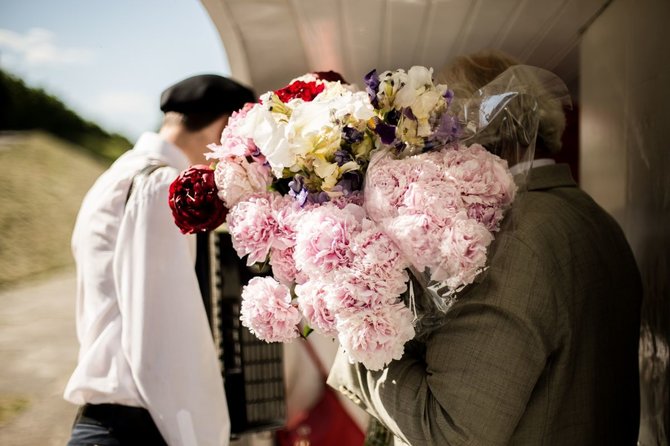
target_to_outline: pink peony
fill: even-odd
[[[314,280],[309,280],[302,284],[297,285],[295,289],[299,308],[311,327],[323,334],[330,336],[337,336],[334,313],[328,307],[328,302],[327,295],[332,284],[326,281],[316,279]]]
[[[218,196],[225,203],[228,208],[231,208],[241,201],[256,193],[261,193],[267,191],[273,180],[270,169],[266,166],[256,162],[248,162],[245,157],[237,156],[232,156],[222,159],[217,165],[215,171],[215,178],[216,184],[219,190]]]
[[[401,159],[394,159],[390,154],[383,152],[373,157],[367,172],[365,195],[365,206],[370,218],[376,221],[397,216],[403,207],[419,208],[423,213],[428,206],[434,206],[437,201],[440,206],[456,206],[460,205],[458,198],[459,190],[454,188],[453,182],[449,178],[443,164],[443,158],[441,152],[430,152]],[[427,190],[432,192],[421,192]]]
[[[299,283],[303,283],[306,279],[302,273],[297,270],[293,256],[294,250],[294,245],[285,249],[272,249],[270,252],[270,264],[272,267],[273,275],[279,282],[288,286],[294,282]]]
[[[297,202],[289,196],[274,195],[275,199],[272,204],[274,217],[277,222],[276,241],[273,247],[280,249],[285,249],[285,247],[291,247],[295,245],[297,225],[301,224],[301,217],[304,212]]]
[[[287,342],[299,336],[298,324],[301,320],[301,316],[297,308],[291,304],[291,296],[288,288],[270,277],[253,277],[243,289],[240,317],[241,323],[260,339],[269,342]]]
[[[348,278],[352,291],[353,295],[360,306],[373,306],[382,303],[387,303],[394,300],[407,290],[407,285],[409,277],[406,269],[396,269],[384,270],[380,268],[371,268],[369,269],[359,268],[360,262],[354,261],[351,267],[346,270],[345,274]]]
[[[486,227],[475,220],[468,218],[461,213],[460,218],[454,219],[453,223],[445,229],[442,241],[440,245],[440,260],[439,267],[432,271],[433,280],[444,282],[452,289],[456,289],[460,287],[471,283],[479,272],[485,267],[488,247],[494,238]]]
[[[439,247],[443,229],[443,225],[428,214],[409,214],[407,215],[401,215],[389,221],[385,222],[384,229],[388,236],[392,239],[409,262],[413,266],[421,273],[439,258]]]
[[[353,257],[350,247],[351,237],[359,230],[362,207],[351,204],[347,205],[343,210],[334,205],[327,203],[320,206],[311,208],[303,214],[300,220],[295,240],[296,246],[294,256],[297,268],[310,276],[319,276],[326,275],[339,268],[349,265]]]
[[[330,281],[330,285],[328,289],[328,293],[324,295],[327,306],[332,313],[336,315],[344,311],[355,311],[377,307],[385,304],[390,301],[395,302],[397,299],[397,295],[391,296],[379,292],[370,285],[369,278],[356,271],[345,269]]]
[[[517,189],[513,177],[507,167],[507,162],[489,152],[479,144],[474,144],[468,147],[460,146],[456,149],[444,151],[444,162],[451,177],[455,179],[467,204],[471,205],[481,203],[498,206],[505,209],[512,203]]]
[[[425,213],[430,214],[439,220],[443,220],[445,217],[461,210],[464,206],[460,191],[454,181],[446,178],[438,181],[418,181],[410,185],[403,199],[402,205],[404,209],[401,213],[405,214],[418,213]]]
[[[364,204],[364,199],[363,194],[359,191],[355,191],[346,196],[342,195],[331,198],[330,202],[339,208],[345,208],[347,205],[352,204],[362,207]]]
[[[349,269],[360,272],[357,276],[365,282],[364,286],[379,293],[393,297],[400,295],[406,290],[408,278],[406,269],[409,265],[392,239],[371,221],[366,219],[363,223],[363,230],[354,237],[352,248],[354,259]]]
[[[265,261],[270,248],[285,249],[293,245],[295,236],[292,227],[295,215],[292,209],[293,201],[288,197],[283,197],[276,193],[255,194],[246,200],[240,202],[230,210],[227,219],[228,226],[234,247],[240,257],[248,256],[247,265]]]
[[[208,146],[212,152],[204,154],[207,159],[224,159],[231,156],[238,157],[251,157],[261,165],[265,163],[265,160],[258,148],[251,139],[240,135],[238,131],[239,127],[243,125],[245,119],[248,112],[258,104],[247,103],[240,111],[232,113],[225,128],[222,133],[221,138],[220,145],[213,144]]]
[[[372,220],[379,222],[387,218],[391,218],[397,215],[397,209],[402,203],[406,191],[413,180],[410,176],[411,164],[405,160],[395,160],[386,153],[378,151],[372,158],[366,173],[366,179],[364,191],[364,197],[365,209]]]
[[[495,204],[473,203],[467,207],[467,213],[468,217],[475,220],[486,227],[490,232],[496,232],[500,229],[500,224],[504,216],[504,211]]]
[[[337,321],[338,338],[351,363],[360,362],[369,370],[379,370],[395,359],[400,359],[404,351],[404,344],[415,336],[413,325],[413,314],[401,301],[391,305],[385,305],[373,309],[349,312],[340,314],[336,317]]]

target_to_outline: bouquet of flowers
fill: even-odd
[[[446,293],[427,297],[441,301],[468,285],[486,267],[486,253],[506,209],[512,204],[516,187],[505,162],[476,144],[468,147],[458,141],[459,121],[448,110],[453,96],[445,85],[434,85],[430,68],[414,67],[407,71],[370,72],[366,77],[366,92],[358,92],[335,73],[311,73],[296,79],[283,89],[265,93],[257,104],[249,104],[231,117],[218,145],[211,146],[208,158],[215,160],[214,175],[217,195],[229,210],[226,220],[235,250],[251,264],[268,262],[274,277],[255,277],[243,288],[241,320],[256,336],[270,342],[286,342],[315,330],[337,338],[351,360],[375,371],[403,355],[404,344],[416,335],[417,312],[413,304],[431,282],[447,289]],[[418,280],[420,295],[415,297],[413,277]]]

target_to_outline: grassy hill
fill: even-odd
[[[20,79],[0,69],[0,234],[0,288],[72,264],[70,249],[70,237],[78,209],[85,193],[104,169],[123,152],[132,147],[131,142],[121,135],[107,132],[96,124],[79,116],[56,97],[41,89],[29,87]]]
[[[107,132],[96,124],[81,117],[69,108],[56,97],[41,89],[29,87],[20,79],[10,74],[0,70],[0,130],[30,130],[39,129],[50,133],[70,142],[109,163],[133,145],[122,135]]]
[[[43,132],[0,133],[0,225],[0,288],[60,268],[73,264],[70,248],[70,238],[77,212],[85,193],[109,163],[73,144]]]

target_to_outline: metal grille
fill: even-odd
[[[246,266],[245,261],[238,258],[232,246],[230,236],[227,232],[218,231],[207,234],[199,234],[197,270],[202,293],[220,359],[231,421],[231,431],[234,437],[248,432],[274,430],[285,425],[286,407],[283,371],[283,352],[281,344],[267,343],[258,339],[246,328],[242,326],[239,319],[242,287],[254,276],[267,275],[270,271],[256,271]]]

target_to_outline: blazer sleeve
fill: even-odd
[[[475,285],[466,290],[446,315],[444,323],[422,344],[412,340],[406,345],[404,356],[380,371],[369,371],[359,364],[351,365],[341,351],[329,376],[329,384],[351,397],[370,413],[379,419],[398,437],[407,443],[415,445],[435,444],[446,445],[500,445],[507,444],[521,417],[535,385],[542,374],[549,357],[556,344],[557,312],[551,285],[547,286],[551,271],[529,247],[511,235],[499,234],[489,268]]]

